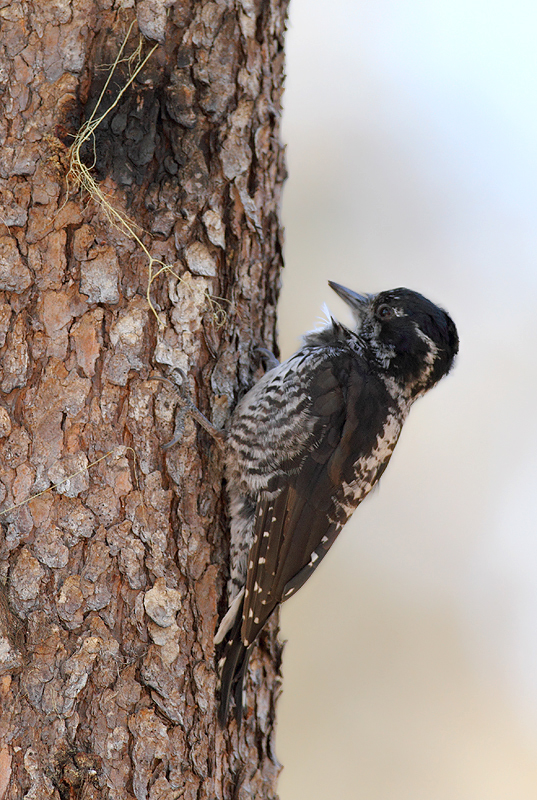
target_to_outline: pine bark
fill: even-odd
[[[0,2],[0,523],[0,800],[60,798],[139,800],[273,798],[279,767],[274,751],[275,700],[279,686],[280,647],[274,620],[251,659],[246,718],[239,733],[233,720],[223,733],[216,725],[217,664],[212,639],[225,606],[229,537],[219,449],[191,418],[176,389],[155,377],[181,368],[196,405],[220,428],[259,370],[255,347],[275,348],[275,308],[281,264],[280,192],[285,170],[279,137],[286,0],[137,0],[38,0],[16,3]],[[138,224],[137,234],[153,258],[174,267],[154,279],[149,293],[159,321],[147,302],[148,259],[134,238],[115,224],[105,207],[68,178],[70,147],[78,130],[93,110],[131,23],[135,21],[124,54],[132,55],[143,32],[142,54],[158,43],[157,50],[96,131],[94,142],[81,153],[110,204]],[[133,62],[121,61],[97,112],[111,106],[128,79]],[[176,433],[180,441],[167,451],[162,448]]]

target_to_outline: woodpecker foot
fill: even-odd
[[[266,348],[262,347],[256,347],[254,351],[260,355],[265,363],[265,367],[267,371],[279,366],[280,362],[272,352]]]
[[[223,449],[225,445],[225,436],[224,432],[216,428],[195,405],[191,397],[187,387],[187,378],[184,372],[180,368],[176,368],[172,374],[173,380],[160,376],[154,376],[157,380],[161,380],[170,384],[177,390],[186,406],[189,413],[198,423],[215,441],[218,446]],[[182,430],[169,442],[162,446],[163,451],[169,449],[182,439]],[[179,380],[174,379],[177,374]]]

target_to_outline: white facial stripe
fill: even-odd
[[[428,347],[428,351],[424,358],[427,366],[422,376],[422,380],[426,381],[429,377],[433,369],[436,358],[438,354],[438,348],[431,338],[426,335],[419,327],[416,322],[413,322],[414,327],[417,335],[422,341],[426,343]]]

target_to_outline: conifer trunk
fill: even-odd
[[[154,377],[182,369],[195,404],[220,428],[258,369],[255,347],[275,348],[275,311],[281,262],[280,192],[285,170],[279,137],[286,0],[201,1],[34,0],[0,5],[0,512],[0,799],[189,800],[274,797],[279,766],[273,751],[280,654],[274,621],[251,659],[247,714],[239,734],[233,721],[223,733],[215,724],[217,679],[213,635],[225,603],[229,538],[219,448],[190,418],[176,390]],[[68,176],[74,138],[91,115],[105,118],[79,152],[104,195],[94,196]],[[133,69],[156,43],[158,47],[115,104]],[[103,88],[133,22],[124,52],[103,94]],[[180,441],[168,450],[162,448],[177,433]]]

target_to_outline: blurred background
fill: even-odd
[[[326,286],[329,278],[364,293],[406,285],[447,308],[458,325],[462,347],[455,371],[413,409],[382,485],[361,506],[312,580],[283,608],[284,690],[279,706],[278,754],[285,767],[279,785],[282,800],[535,800],[537,793],[537,335],[537,3],[516,0],[291,0],[284,127],[290,176],[285,189],[286,265],[280,312],[280,342],[284,358],[297,349],[300,334],[317,324],[323,302],[344,321],[351,322],[343,303]]]

